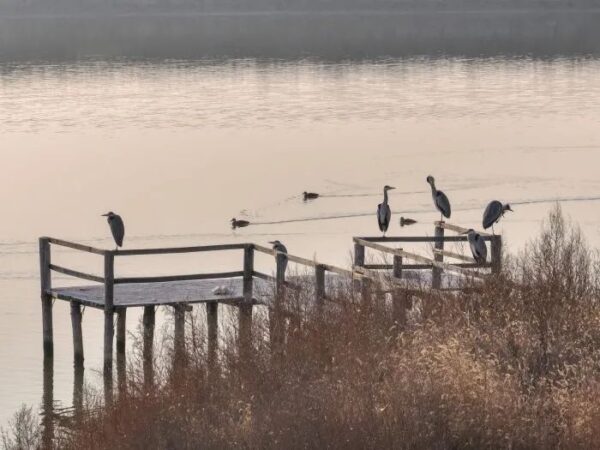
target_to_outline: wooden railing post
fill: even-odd
[[[43,349],[44,357],[48,358],[53,356],[53,328],[52,305],[52,298],[49,292],[52,286],[50,266],[51,262],[51,251],[49,239],[43,236],[39,241],[40,272],[41,290],[42,319],[43,321]]]
[[[186,304],[178,304],[174,306],[174,343],[173,364],[174,372],[179,371],[185,364],[186,355],[185,354],[185,314]]]
[[[144,307],[143,316],[143,363],[144,385],[146,390],[149,390],[152,386],[154,382],[153,350],[153,346],[155,323],[155,306],[152,305]]]
[[[53,389],[54,385],[54,361],[52,357],[46,357],[43,361],[43,382],[42,405],[42,448],[46,448],[50,449],[55,447],[54,439],[55,435],[54,430],[54,393]]]
[[[252,330],[253,286],[254,258],[254,249],[252,245],[247,245],[244,250],[244,264],[243,287],[243,294],[244,300],[239,306],[238,310],[239,314],[238,319],[238,335],[240,354],[243,357],[248,356],[252,345]]]
[[[113,367],[113,355],[114,319],[114,252],[107,252],[104,257],[104,330],[104,377],[105,401],[108,406],[112,403]]]
[[[491,238],[491,256],[492,274],[499,274],[501,270],[502,258],[502,237],[499,235],[493,235]]]
[[[369,295],[369,287],[370,281],[366,277],[361,280],[355,279],[353,284],[354,292],[360,292],[363,302],[367,302]],[[363,268],[365,265],[365,249],[364,245],[355,242],[354,247],[354,267]]]
[[[444,250],[444,229],[438,221],[436,224],[434,233],[435,239],[434,248],[437,250]],[[438,267],[432,267],[432,289],[440,289],[442,280],[442,269]],[[443,254],[440,252],[434,252],[434,260],[438,262],[443,262]]]
[[[285,286],[287,260],[286,255],[280,254],[276,254],[276,275],[275,279],[276,287],[274,306],[269,318],[270,322],[270,332],[271,350],[274,355],[280,352],[285,339],[285,327],[283,315],[283,311],[286,293]]]

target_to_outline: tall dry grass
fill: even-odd
[[[503,273],[480,284],[468,283],[457,293],[420,292],[420,319],[404,326],[395,322],[382,295],[375,295],[369,306],[351,300],[343,293],[322,313],[300,308],[300,298],[288,301],[288,307],[301,312],[301,320],[291,320],[283,350],[274,356],[266,338],[267,322],[256,320],[253,355],[248,361],[239,359],[233,340],[222,347],[218,375],[207,370],[201,321],[194,321],[188,334],[188,362],[175,376],[167,374],[153,391],[131,389],[110,409],[84,419],[66,440],[66,448],[79,449],[207,449],[388,448],[600,448],[600,304],[597,255],[591,252],[577,227],[566,221],[558,207],[549,216],[538,237],[520,254],[506,259]],[[168,360],[162,363],[168,372]]]

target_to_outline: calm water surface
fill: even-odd
[[[512,203],[515,210],[500,226],[511,250],[518,251],[537,231],[548,210],[557,199],[595,245],[600,245],[600,78],[599,60],[412,59],[338,63],[237,60],[189,62],[88,62],[73,64],[0,64],[0,206],[0,425],[23,403],[38,405],[41,399],[42,371],[37,236],[48,235],[83,241],[98,246],[112,246],[102,214],[111,209],[124,216],[127,228],[126,246],[135,247],[251,241],[261,243],[279,237],[294,254],[347,266],[353,235],[376,235],[375,211],[383,184],[392,184],[393,234],[431,234],[435,218],[424,177],[431,173],[453,201],[453,222],[477,227],[485,203],[495,198]],[[117,274],[160,274],[239,268],[240,258],[199,256],[119,260]],[[72,390],[71,330],[67,304],[55,303],[55,399],[64,406],[70,405]],[[88,309],[84,316],[86,383],[96,384],[100,381],[102,314]],[[55,259],[75,268],[100,272],[101,261],[61,250]],[[257,224],[233,233],[227,224],[232,216],[248,218]],[[325,195],[317,201],[304,205],[298,193],[310,189]],[[420,221],[410,229],[397,226],[401,214]],[[257,261],[266,272],[274,269],[268,257]],[[128,326],[134,332],[137,317],[131,313]],[[73,282],[56,276],[54,285]]]

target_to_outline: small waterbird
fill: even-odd
[[[250,222],[246,220],[241,220],[234,218],[231,219],[231,223],[232,229],[246,227],[251,224],[250,223]]]
[[[288,252],[288,251],[284,244],[279,241],[280,240],[276,240],[274,241],[270,241],[269,243],[273,245],[272,249],[277,251],[284,254],[285,255],[280,256],[282,257],[283,265],[283,272],[284,274],[287,268],[288,260],[287,256],[285,256]],[[275,258],[279,257],[279,253]]]
[[[391,218],[391,210],[388,203],[388,191],[396,188],[385,184],[383,191],[384,195],[384,199],[382,203],[378,204],[377,212],[377,216],[379,228],[383,233],[384,238],[389,225]]]
[[[493,199],[487,206],[483,214],[483,219],[482,223],[484,229],[489,229],[487,228],[492,227],[492,233],[495,234],[494,229],[494,224],[499,222],[499,221],[504,215],[507,210],[513,212],[509,204],[503,204],[499,201]]]
[[[437,208],[441,215],[440,217],[440,221],[443,221],[443,217],[450,218],[451,216],[451,208],[449,200],[447,196],[440,190],[436,189],[435,184],[435,178],[431,175],[427,177],[426,181],[430,184],[431,188],[432,196],[435,207]]]
[[[116,244],[116,251],[118,248],[123,246],[123,241],[125,232],[124,223],[120,216],[111,211],[101,216],[107,217],[107,221],[110,227],[112,235]]]
[[[400,220],[400,225],[401,227],[413,225],[413,224],[417,223],[417,221],[413,219],[409,218],[401,217]]]
[[[305,201],[317,199],[319,196],[319,194],[317,193],[304,191],[303,194],[303,200]]]
[[[462,234],[467,234],[468,240],[472,254],[475,260],[479,264],[484,264],[487,259],[487,247],[485,242],[481,235],[472,229],[470,229]]]

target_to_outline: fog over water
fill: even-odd
[[[499,226],[511,251],[520,251],[556,201],[579,223],[593,245],[600,245],[600,178],[596,172],[600,158],[600,32],[594,4],[588,12],[549,9],[528,11],[426,12],[409,8],[356,14],[294,12],[272,14],[207,10],[186,16],[155,11],[121,11],[69,14],[39,10],[33,1],[29,11],[0,9],[0,205],[0,366],[0,425],[23,403],[38,405],[41,399],[42,357],[37,238],[46,234],[109,248],[112,244],[102,213],[114,209],[126,222],[125,247],[136,247],[282,240],[292,253],[348,267],[352,236],[378,234],[375,211],[384,184],[397,186],[389,198],[394,213],[389,234],[431,235],[436,217],[425,177],[432,173],[453,204],[453,223],[478,227],[485,204],[492,199],[510,202],[515,211]],[[241,257],[205,255],[133,259],[117,263],[117,275],[145,275],[240,269]],[[70,317],[67,303],[55,302],[55,397],[60,405],[70,405],[73,379]],[[83,322],[87,383],[100,384],[102,313],[87,309]],[[73,268],[99,273],[102,261],[64,250],[56,252],[56,261]],[[233,216],[252,221],[252,226],[232,232],[228,222]],[[323,194],[318,200],[304,204],[299,194],[306,189]],[[272,260],[263,256],[256,261],[261,271],[272,272]],[[411,228],[399,228],[400,215],[418,220]],[[137,315],[128,313],[129,331],[135,331]],[[73,282],[59,275],[54,286]]]

